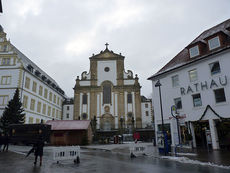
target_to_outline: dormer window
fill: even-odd
[[[29,64],[27,67],[28,70],[33,73],[33,67]]]
[[[195,46],[189,49],[190,57],[191,58],[198,56],[200,53],[199,54],[199,49],[198,45],[196,46]]]
[[[220,41],[218,36],[213,38],[209,40],[208,39],[209,50],[212,50],[216,48],[220,47]]]
[[[35,74],[36,76],[40,76],[41,73],[37,70],[36,69]]]
[[[44,82],[47,78],[46,77],[46,76],[42,75],[42,77],[41,77]]]
[[[6,52],[8,48],[6,44],[5,46],[4,44],[3,51]]]

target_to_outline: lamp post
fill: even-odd
[[[123,122],[124,120],[122,115],[120,118],[121,130],[121,136],[123,133]]]
[[[161,114],[162,126],[162,131],[164,138],[164,152],[166,156],[166,145],[165,138],[164,125],[163,112],[162,105],[161,90],[161,86],[162,86],[160,82],[160,80],[158,80],[155,85],[155,87],[159,87],[159,91],[160,105]]]
[[[134,117],[132,117],[132,133],[134,133],[134,124],[135,122]]]

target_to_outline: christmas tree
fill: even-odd
[[[9,101],[7,106],[6,106],[2,116],[0,120],[1,124],[2,127],[4,131],[7,130],[8,126],[11,124],[22,124],[24,123],[25,115],[23,112],[24,110],[22,107],[22,103],[21,103],[19,95],[19,91],[17,87],[13,99]]]

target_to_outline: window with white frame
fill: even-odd
[[[3,46],[3,50],[4,52],[8,51],[8,46],[6,45]]]
[[[210,64],[209,63],[210,71],[211,71],[211,75],[213,75],[221,72],[220,67],[220,65],[218,61]]]
[[[179,98],[175,98],[174,101],[175,106],[176,104],[177,109],[182,109],[182,102],[180,96]]]
[[[28,102],[28,96],[24,95],[23,100],[23,107],[26,108],[27,108]]]
[[[2,76],[1,80],[1,84],[4,85],[10,85],[11,83],[11,76]]]
[[[190,58],[192,58],[197,56],[201,53],[199,53],[199,49],[198,45],[196,46],[195,46],[189,49]]]
[[[41,111],[41,102],[38,102],[37,105],[37,112],[40,113]]]
[[[55,117],[55,108],[52,108],[52,117]]]
[[[34,81],[33,80],[32,91],[36,93],[37,87],[37,83]]]
[[[192,95],[193,101],[193,106],[196,107],[202,106],[201,95],[199,93],[197,94]]]
[[[46,114],[46,104],[43,103],[43,107],[42,112],[45,116]]]
[[[179,75],[176,75],[172,76],[172,86],[175,87],[179,86]]]
[[[42,96],[43,92],[43,88],[40,84],[39,89],[39,95]]]
[[[10,65],[10,58],[2,58],[2,65]]]
[[[40,119],[36,118],[36,122],[37,124],[40,123]]]
[[[52,99],[53,95],[52,97],[52,92],[49,92],[49,100],[52,101]]]
[[[56,108],[56,118],[59,118],[58,111]]]
[[[209,49],[212,50],[216,48],[220,47],[220,41],[218,36],[213,38],[209,40],[208,41]]]
[[[35,100],[33,99],[31,99],[30,107],[31,108],[29,109],[34,111],[35,107]]]
[[[51,108],[52,107],[48,106],[48,116],[51,116]]]
[[[34,117],[33,119],[33,117],[29,117],[29,124],[32,124],[33,122]]]
[[[7,95],[3,95],[1,96],[0,97],[0,105],[3,106],[7,105],[9,97]]]
[[[188,71],[189,75],[190,82],[196,81],[198,78],[197,74],[197,70],[196,69],[192,69],[194,70],[190,70],[189,73]]]
[[[224,88],[220,88],[222,89],[218,89],[214,90],[214,92],[216,103],[226,102],[226,100]]]
[[[44,97],[47,99],[48,94],[48,90],[46,88],[44,91]]]
[[[30,78],[26,77],[25,86],[25,88],[30,89]]]
[[[54,94],[53,102],[56,103],[56,95]]]

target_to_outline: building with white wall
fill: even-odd
[[[74,99],[72,98],[66,98],[63,102],[63,115],[62,119],[65,120],[73,120],[74,105]]]
[[[153,97],[152,99],[154,107],[155,123],[156,134],[161,128],[161,114],[162,114],[165,126],[165,130],[170,133],[172,146],[178,145],[178,133],[175,118],[172,117],[171,110],[171,105],[176,105],[179,114],[180,134],[181,143],[186,142],[186,135],[191,134],[193,138],[193,147],[199,147],[212,146],[213,149],[218,149],[223,146],[230,145],[227,141],[230,141],[230,125],[229,121],[230,117],[230,62],[230,20],[228,20],[207,30],[202,33],[179,53],[159,71],[148,79],[152,81]],[[160,108],[160,101],[159,94],[161,94],[162,100],[162,113]],[[155,87],[158,80],[160,84],[161,93],[159,93],[159,87]]]
[[[147,99],[145,96],[141,96],[141,110],[142,114],[141,112],[142,116],[142,127],[145,128],[153,128],[153,118],[154,118],[153,116],[152,101],[151,99]]]
[[[18,88],[20,93],[20,98],[23,104],[24,112],[26,114],[25,119],[25,123],[40,123],[41,121],[45,121],[53,119],[61,119],[62,111],[62,103],[65,97],[65,93],[51,77],[42,70],[34,63],[22,53],[13,45],[10,42],[6,37],[6,34],[3,30],[2,26],[0,24],[0,117],[8,103],[8,101],[12,99],[16,88]]]

